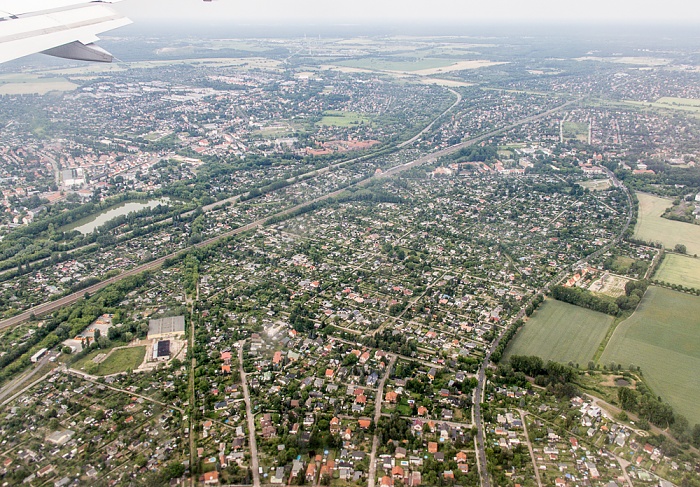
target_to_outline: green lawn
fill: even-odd
[[[357,125],[363,122],[366,124],[371,124],[371,119],[357,112],[341,111],[326,111],[323,118],[316,124],[318,125],[325,126],[348,127],[352,125]]]
[[[653,278],[667,283],[680,285],[700,289],[700,259],[674,254],[667,254],[658,270],[657,270]]]
[[[648,242],[659,242],[671,249],[677,244],[686,244],[688,254],[700,254],[700,226],[666,219],[661,217],[665,210],[673,205],[670,200],[644,193],[636,193],[639,200],[639,215],[637,224],[635,228],[635,237]]]
[[[570,362],[579,363],[583,368],[591,360],[613,321],[613,317],[583,308],[554,300],[548,299],[540,307],[519,332],[506,350],[505,357],[512,355],[536,355],[541,357],[545,360],[551,360],[566,363]]]
[[[654,392],[670,403],[676,412],[685,415],[691,424],[700,423],[700,382],[697,375],[700,367],[700,298],[657,287],[650,287],[637,310],[633,315],[618,326],[601,358],[601,363],[606,364],[613,362],[626,366],[633,364],[641,367],[643,375]]]

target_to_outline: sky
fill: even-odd
[[[595,22],[618,23],[700,23],[700,1],[696,0],[467,0],[215,0],[211,2],[200,0],[125,0],[115,7],[136,21],[164,20],[182,20],[208,22],[263,23],[306,23],[329,22],[340,24],[347,23],[413,23],[420,22],[477,23],[481,22],[500,23],[539,23],[562,22],[572,23]]]

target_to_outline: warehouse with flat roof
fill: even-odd
[[[184,316],[175,316],[166,318],[154,319],[149,321],[148,340],[157,340],[162,338],[182,335],[185,331],[185,320]]]

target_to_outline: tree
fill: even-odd
[[[693,429],[692,438],[693,445],[697,448],[698,447],[700,447],[700,424],[696,424]]]
[[[92,375],[96,374],[100,366],[91,360],[90,360],[88,361],[87,361],[84,367],[87,374]]]
[[[687,249],[685,245],[683,244],[676,244],[674,248],[674,251],[681,254],[685,254],[687,253]]]

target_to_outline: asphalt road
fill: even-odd
[[[396,355],[392,355],[390,361],[380,382],[375,400],[374,424],[376,429],[381,417],[381,408],[384,396],[383,393],[385,384],[394,366],[397,359]],[[369,463],[368,487],[375,487],[376,483],[376,476],[377,464],[376,457],[379,444],[378,434],[376,432],[373,436],[373,440]]]
[[[242,386],[246,408],[246,413],[249,432],[249,438],[251,454],[251,465],[254,487],[260,487],[261,483],[260,480],[258,455],[256,439],[256,433],[255,420],[252,411],[252,407],[246,375],[243,365],[243,351],[244,341],[239,341],[238,355],[240,378]]]

